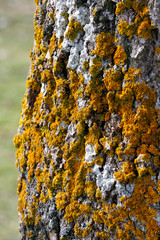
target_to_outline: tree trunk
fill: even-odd
[[[18,133],[14,140],[17,151],[17,166],[20,172],[17,191],[19,196],[18,209],[20,224],[20,240],[29,240],[88,239],[92,240],[105,239],[113,240],[118,239],[155,239],[160,239],[160,207],[159,203],[160,181],[160,161],[159,142],[160,138],[159,117],[160,102],[159,98],[160,36],[160,0],[139,0],[135,1],[127,0],[122,1],[116,0],[35,0],[36,4],[34,46],[31,52],[31,66],[26,85],[26,92],[22,105],[22,111]]]

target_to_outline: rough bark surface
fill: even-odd
[[[32,62],[26,85],[27,90],[22,105],[22,111],[18,133],[14,140],[17,151],[17,166],[20,172],[17,189],[19,198],[18,207],[20,223],[20,240],[31,240],[86,239],[90,240],[107,239],[111,240],[118,239],[152,240],[160,239],[160,200],[159,196],[160,188],[160,134],[160,120],[159,116],[160,102],[160,80],[159,76],[160,64],[160,0],[126,0],[122,1],[100,0],[35,0],[37,8],[35,15],[35,40],[31,55]]]

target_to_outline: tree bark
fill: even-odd
[[[18,133],[14,139],[17,150],[17,166],[20,173],[18,183],[18,210],[20,222],[20,240],[26,240],[91,239],[89,240],[107,239],[111,240],[118,239],[155,239],[160,239],[160,207],[159,203],[160,181],[160,134],[160,111],[159,77],[160,57],[160,0],[119,1],[115,0],[35,0],[37,8],[34,19],[35,29],[34,46],[31,52],[31,65],[26,85],[26,92],[22,105],[22,110]]]

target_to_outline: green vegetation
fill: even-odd
[[[16,192],[18,172],[15,165],[15,150],[12,141],[18,127],[18,123],[20,118],[21,104],[25,90],[25,83],[30,62],[29,55],[30,50],[33,44],[33,26],[34,0],[17,0],[15,1],[11,0],[1,1],[0,14],[0,239],[7,240],[18,240],[18,228],[17,205],[17,194]]]

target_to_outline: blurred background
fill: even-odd
[[[16,150],[13,145],[13,138],[17,131],[19,119],[20,119],[21,104],[25,91],[25,81],[26,81],[30,63],[29,54],[33,44],[34,34],[33,17],[35,9],[34,0],[0,0],[0,240],[19,240],[17,209],[17,192],[16,194],[18,172],[15,165],[15,152]]]

